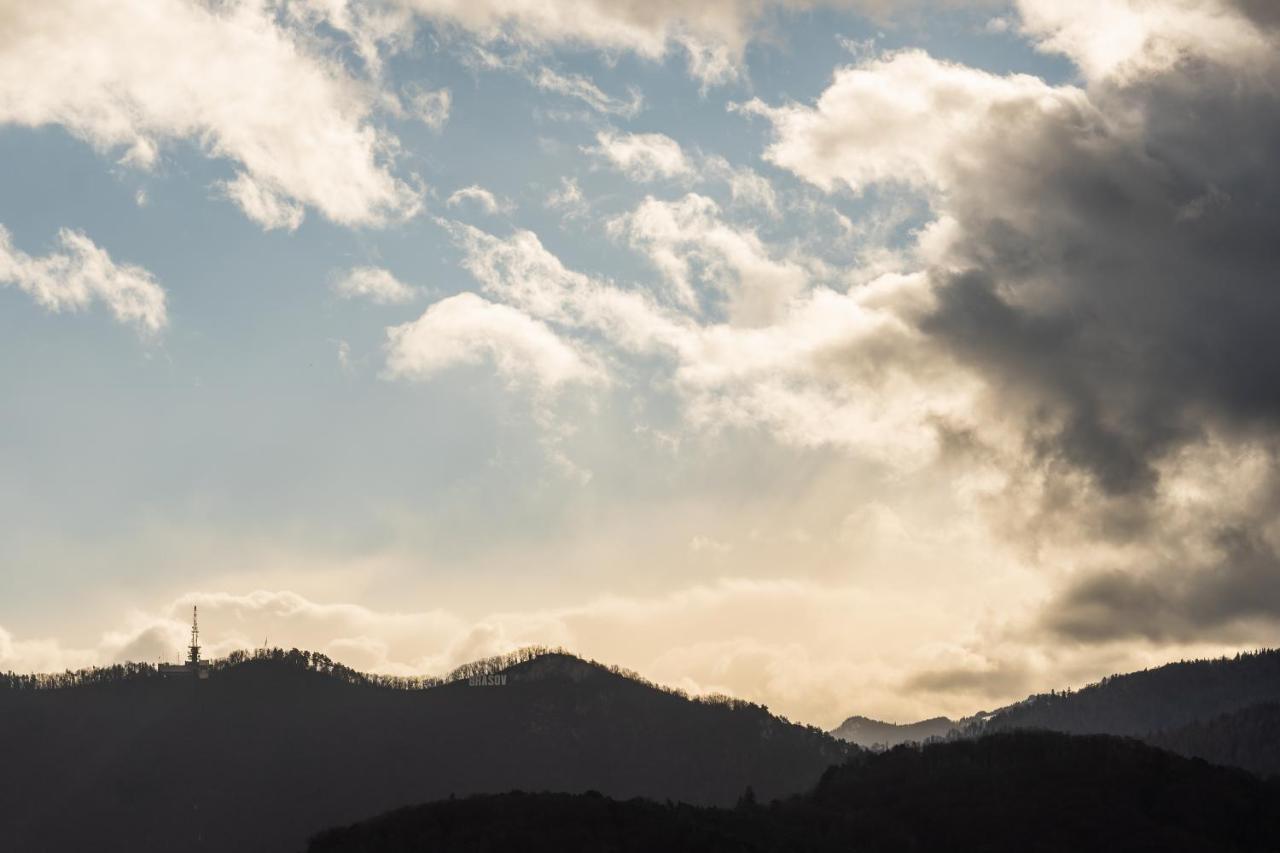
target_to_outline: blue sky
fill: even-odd
[[[188,603],[208,604],[207,634],[217,650],[259,640],[320,647],[358,666],[397,672],[428,672],[527,642],[558,642],[693,689],[726,689],[824,723],[860,709],[889,716],[960,710],[1185,649],[1225,649],[1240,635],[1188,634],[1170,642],[1121,642],[1076,653],[1006,651],[1031,632],[1006,614],[1040,607],[1083,564],[1076,534],[1032,547],[993,509],[1021,461],[952,460],[937,423],[964,424],[997,445],[1035,440],[991,413],[997,378],[920,338],[916,313],[961,250],[938,246],[972,206],[958,183],[986,168],[995,109],[1106,115],[1105,92],[1169,69],[1139,51],[1115,61],[1045,3],[919,4],[892,17],[856,4],[663,5],[650,15],[600,0],[576,23],[489,2],[466,14],[443,2],[230,2],[209,7],[167,0],[147,24],[131,10],[84,9],[82,23],[18,11],[8,61],[24,64],[32,85],[0,95],[0,360],[0,667],[38,668],[173,654]],[[73,296],[77,257],[63,230],[81,235],[164,308],[160,323],[112,315],[113,274],[82,267],[97,296]],[[942,105],[921,113],[872,110],[844,127],[834,105],[848,84],[854,104],[924,92]],[[1116,3],[1119,24],[1182,39],[1188,30]],[[908,688],[899,672],[960,672],[954,686]],[[343,292],[354,271],[374,276],[384,291]],[[709,72],[690,59],[704,49],[722,58]],[[41,282],[63,294],[57,307],[36,295]],[[59,49],[27,55],[38,35]]]

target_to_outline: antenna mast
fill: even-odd
[[[198,610],[197,606],[193,606],[193,620],[191,632],[191,641],[189,649],[188,663],[194,667],[198,667],[200,663],[200,653],[198,619]]]

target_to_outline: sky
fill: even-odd
[[[365,671],[426,675],[528,644],[556,645],[696,693],[725,692],[824,727],[855,713],[896,721],[972,712],[1134,668],[1280,643],[1280,358],[1277,230],[1280,226],[1280,12],[1270,0],[542,0],[0,0],[0,670],[32,671],[181,657],[192,605],[200,605],[206,655],[266,645],[315,649]]]

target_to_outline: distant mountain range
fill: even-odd
[[[604,851],[662,851],[666,853],[936,853],[1079,853],[1086,850],[1119,853],[1273,853],[1280,848],[1280,783],[1263,781],[1244,772],[1191,761],[1128,739],[1035,732],[1005,732],[983,737],[862,754],[827,772],[812,792],[764,806],[745,798],[732,810],[635,800],[623,803],[597,795],[513,794],[434,803],[396,812],[368,822],[327,832],[313,839],[307,853],[499,853],[600,853]]]
[[[835,737],[865,748],[891,747],[904,743],[920,743],[937,738],[944,738],[958,727],[957,722],[945,717],[938,717],[909,724],[897,724],[878,721],[862,716],[854,716],[847,719],[830,733]]]
[[[1266,735],[1280,732],[1280,651],[1268,650],[1228,658],[1174,663],[1154,669],[1109,677],[1081,689],[1034,695],[1012,705],[959,720],[940,718],[899,725],[853,716],[831,732],[833,736],[870,749],[946,737],[973,737],[992,732],[1031,729],[1077,734],[1105,734],[1134,737],[1179,753],[1268,774],[1280,772],[1280,739],[1266,743]]]
[[[450,682],[409,690],[338,667],[322,655],[277,651],[214,663],[207,680],[162,677],[149,667],[136,665],[43,679],[15,676],[0,680],[0,849],[17,853],[190,851],[295,852],[315,832],[402,806],[446,797],[517,789],[574,792],[593,790],[624,798],[639,796],[707,805],[733,804],[749,785],[764,799],[796,793],[812,788],[827,766],[844,761],[851,748],[815,728],[796,725],[746,702],[695,700],[576,657],[555,653],[490,660],[462,669]]]

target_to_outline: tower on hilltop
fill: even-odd
[[[199,632],[198,621],[198,607],[193,605],[193,619],[192,623],[190,644],[188,648],[188,653],[187,664],[193,667],[197,667],[201,664],[200,657]]]
[[[201,648],[199,642],[198,607],[193,605],[193,617],[191,629],[190,641],[186,662],[181,664],[161,664],[159,668],[160,673],[166,677],[187,677],[199,680],[207,679],[209,674],[208,663],[201,659]]]

